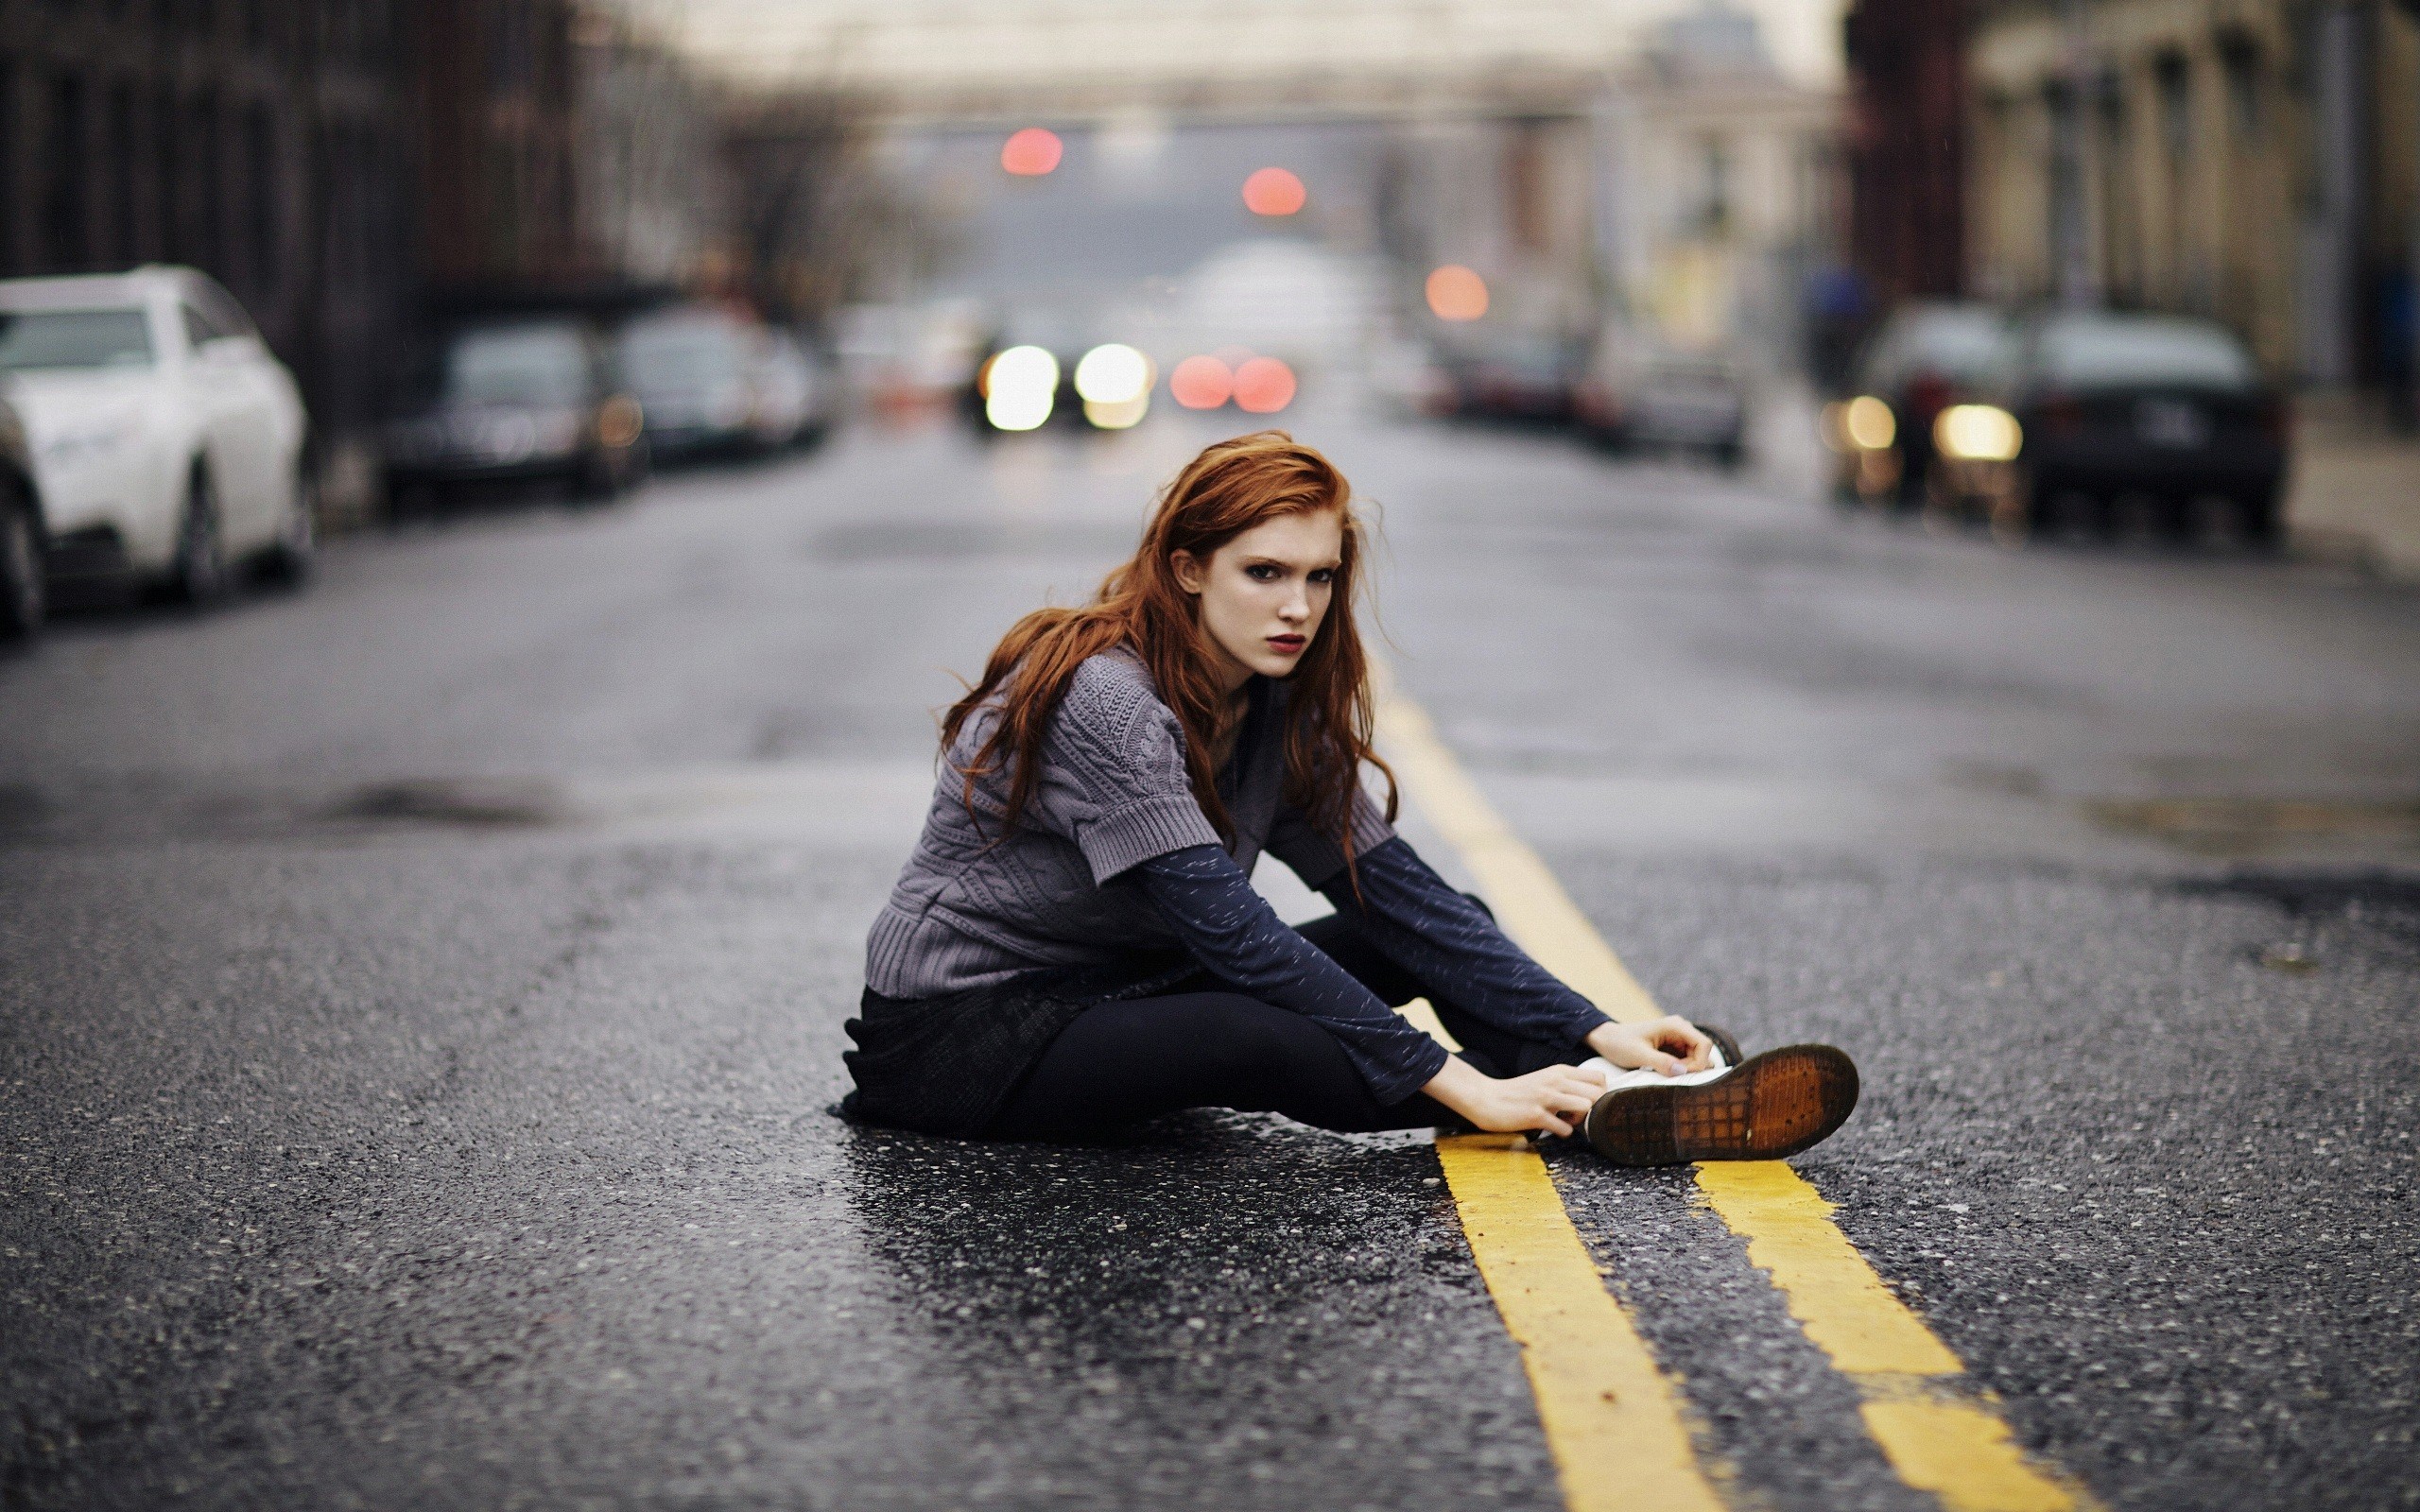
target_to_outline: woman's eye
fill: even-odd
[[[1270,582],[1277,580],[1281,575],[1280,569],[1270,564],[1261,563],[1250,566],[1245,569],[1248,576],[1258,582]]]
[[[1315,569],[1309,576],[1309,581],[1315,584],[1333,584],[1336,572],[1332,569]]]

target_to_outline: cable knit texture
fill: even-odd
[[[1005,832],[1008,774],[998,770],[977,780],[971,815],[964,799],[963,773],[997,721],[996,703],[977,711],[944,754],[923,834],[869,936],[867,987],[888,999],[926,999],[993,984],[1036,969],[1105,966],[1137,952],[1184,950],[1180,938],[1129,874],[1142,862],[1191,847],[1222,843],[1192,794],[1185,769],[1184,730],[1132,652],[1121,649],[1091,657],[1080,666],[1043,739],[1036,787],[1014,832]],[[1343,869],[1341,847],[1283,804],[1283,741],[1253,738],[1283,717],[1285,685],[1255,679],[1239,768],[1222,787],[1236,835],[1227,851],[1247,875],[1264,849],[1316,888]],[[1361,794],[1354,810],[1355,850],[1366,853],[1393,835],[1374,803]]]

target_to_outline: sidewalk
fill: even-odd
[[[2295,451],[2286,515],[2290,539],[2298,549],[2316,555],[2354,559],[2388,576],[2420,580],[2420,436],[2392,430],[2351,395],[2308,395],[2297,403]]]

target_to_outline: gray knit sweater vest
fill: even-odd
[[[1041,743],[1039,781],[1015,831],[1003,834],[1009,774],[995,770],[976,782],[972,814],[964,800],[963,774],[998,719],[996,699],[971,715],[940,764],[934,798],[919,841],[869,936],[865,979],[875,993],[900,999],[932,998],[1042,968],[1106,965],[1135,952],[1182,946],[1139,889],[1118,879],[1132,867],[1161,854],[1221,840],[1190,791],[1181,722],[1159,697],[1140,659],[1122,647],[1081,662]],[[1228,807],[1236,836],[1229,851],[1248,873],[1264,849],[1315,888],[1343,868],[1339,843],[1283,802],[1285,685],[1271,684],[1260,737],[1238,755],[1240,769]],[[1361,793],[1354,808],[1354,850],[1362,854],[1392,835],[1376,804]]]

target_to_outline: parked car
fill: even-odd
[[[0,281],[0,374],[13,378],[10,399],[27,429],[46,527],[46,567],[52,577],[133,576],[199,604],[222,594],[236,564],[255,559],[294,576],[306,570],[313,549],[312,500],[301,467],[307,420],[292,377],[268,351],[243,307],[216,283],[190,268],[147,266],[128,273]]]
[[[1556,334],[1511,332],[1493,334],[1449,361],[1448,369],[1454,381],[1454,412],[1472,418],[1546,424],[1562,424],[1573,417],[1573,398],[1584,354],[1577,343]]]
[[[828,436],[838,417],[839,385],[832,364],[821,348],[782,328],[772,327],[759,353],[757,386],[765,398],[758,443],[770,448],[816,445]]]
[[[1736,466],[1744,455],[1748,407],[1746,379],[1736,363],[1720,352],[1683,352],[1643,333],[1625,320],[1616,318],[1599,330],[1574,391],[1574,420],[1587,438],[1607,449],[1659,448],[1703,452],[1727,466]]]
[[[47,604],[44,563],[46,529],[30,448],[21,418],[0,391],[0,642],[23,640],[38,634],[44,621]]]
[[[2243,341],[2218,322],[2186,318],[2061,310],[2037,317],[2021,326],[2005,367],[1985,387],[1983,402],[1949,406],[1936,419],[1934,442],[1944,466],[1938,495],[2013,529],[2061,522],[2099,531],[2110,528],[2117,502],[2133,496],[2150,502],[2157,527],[2169,534],[2189,533],[2202,502],[2217,498],[2232,507],[2246,537],[2264,541],[2277,535],[2288,456],[2289,414],[2285,395],[2265,382]]]
[[[617,338],[617,359],[623,377],[644,408],[651,448],[661,456],[775,450],[795,443],[821,419],[817,376],[795,337],[716,306],[683,305],[637,317],[622,327]]]
[[[648,455],[640,404],[618,385],[603,336],[585,318],[570,316],[518,316],[468,319],[444,329],[406,369],[394,421],[387,428],[385,447],[389,499],[400,513],[441,505],[466,484],[549,483],[567,488],[577,500],[603,500],[619,496],[645,475]]]
[[[1911,508],[1927,499],[1933,459],[1932,433],[1941,411],[1968,397],[2004,364],[2014,332],[2006,314],[1993,305],[1968,302],[1923,301],[1904,305],[1888,318],[1865,346],[1854,369],[1851,395],[1826,407],[1824,418],[1824,440],[1834,455],[1836,493],[1844,502],[1892,503]]]

